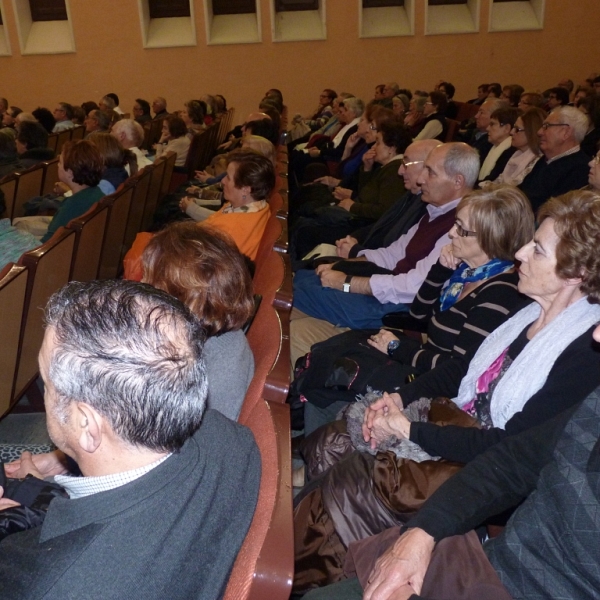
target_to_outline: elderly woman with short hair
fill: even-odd
[[[159,142],[153,146],[156,152],[156,159],[171,151],[175,152],[177,156],[175,164],[176,168],[185,166],[190,145],[190,139],[188,136],[188,130],[184,121],[179,117],[171,115],[163,120],[162,133]]]
[[[517,150],[512,144],[511,132],[518,117],[520,112],[515,108],[509,107],[497,108],[492,112],[487,130],[488,134],[488,139],[492,146],[482,164],[479,174],[479,181],[487,180],[494,181],[503,171],[508,161]]]

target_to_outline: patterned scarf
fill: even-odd
[[[492,259],[491,261],[477,268],[470,268],[466,263],[462,263],[452,275],[441,293],[441,311],[446,310],[456,303],[462,292],[465,284],[467,283],[485,280],[507,271],[514,267],[513,262],[499,259]]]

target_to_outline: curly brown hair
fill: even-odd
[[[556,274],[563,279],[582,278],[581,289],[587,296],[590,303],[600,303],[600,254],[597,250],[600,246],[600,193],[584,190],[576,190],[551,199],[541,206],[538,212],[539,223],[548,218],[553,219],[555,232],[559,239],[556,249],[556,257],[557,261]]]
[[[143,252],[142,259],[145,282],[172,295],[182,302],[198,317],[208,336],[213,336],[241,329],[253,313],[254,306],[251,276],[245,260],[233,241],[226,233],[190,222],[178,222],[170,225],[155,235]]]

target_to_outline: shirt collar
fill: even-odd
[[[550,164],[553,162],[569,155],[577,153],[580,149],[580,145],[578,145],[552,158],[548,159],[546,159],[546,164]]]
[[[442,215],[454,210],[462,198],[459,198],[452,201],[441,206],[434,206],[430,204],[427,204],[427,211],[430,217],[430,220],[433,220]]]
[[[159,465],[173,454],[169,454],[148,465],[124,472],[95,477],[76,477],[69,475],[57,475],[53,478],[55,482],[65,488],[71,499],[81,498],[93,494],[113,489],[122,486],[141,477]]]

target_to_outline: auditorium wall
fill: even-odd
[[[0,95],[8,98],[11,104],[29,110],[41,105],[53,109],[56,102],[65,101],[77,104],[90,99],[97,101],[105,92],[114,91],[121,97],[121,107],[129,112],[136,97],[151,99],[159,94],[165,96],[171,110],[181,107],[185,100],[207,93],[222,93],[237,110],[237,120],[242,121],[270,87],[280,87],[291,113],[308,113],[314,107],[319,91],[325,87],[352,92],[366,99],[371,98],[375,84],[393,80],[413,89],[430,89],[439,78],[452,81],[457,87],[456,99],[463,100],[474,97],[479,82],[521,83],[527,88],[546,89],[565,76],[580,82],[593,71],[600,70],[600,61],[596,50],[600,19],[597,0],[547,0],[543,30],[488,33],[489,0],[481,0],[480,31],[476,33],[445,35],[424,35],[424,0],[415,0],[414,35],[404,37],[358,38],[358,2],[354,0],[326,0],[327,39],[322,41],[272,42],[269,0],[261,0],[262,42],[249,44],[207,45],[202,0],[194,0],[197,46],[173,48],[143,48],[138,3],[134,0],[68,0],[76,52],[61,54],[20,55],[13,1],[2,0],[4,28],[13,54],[0,57],[1,79]]]

